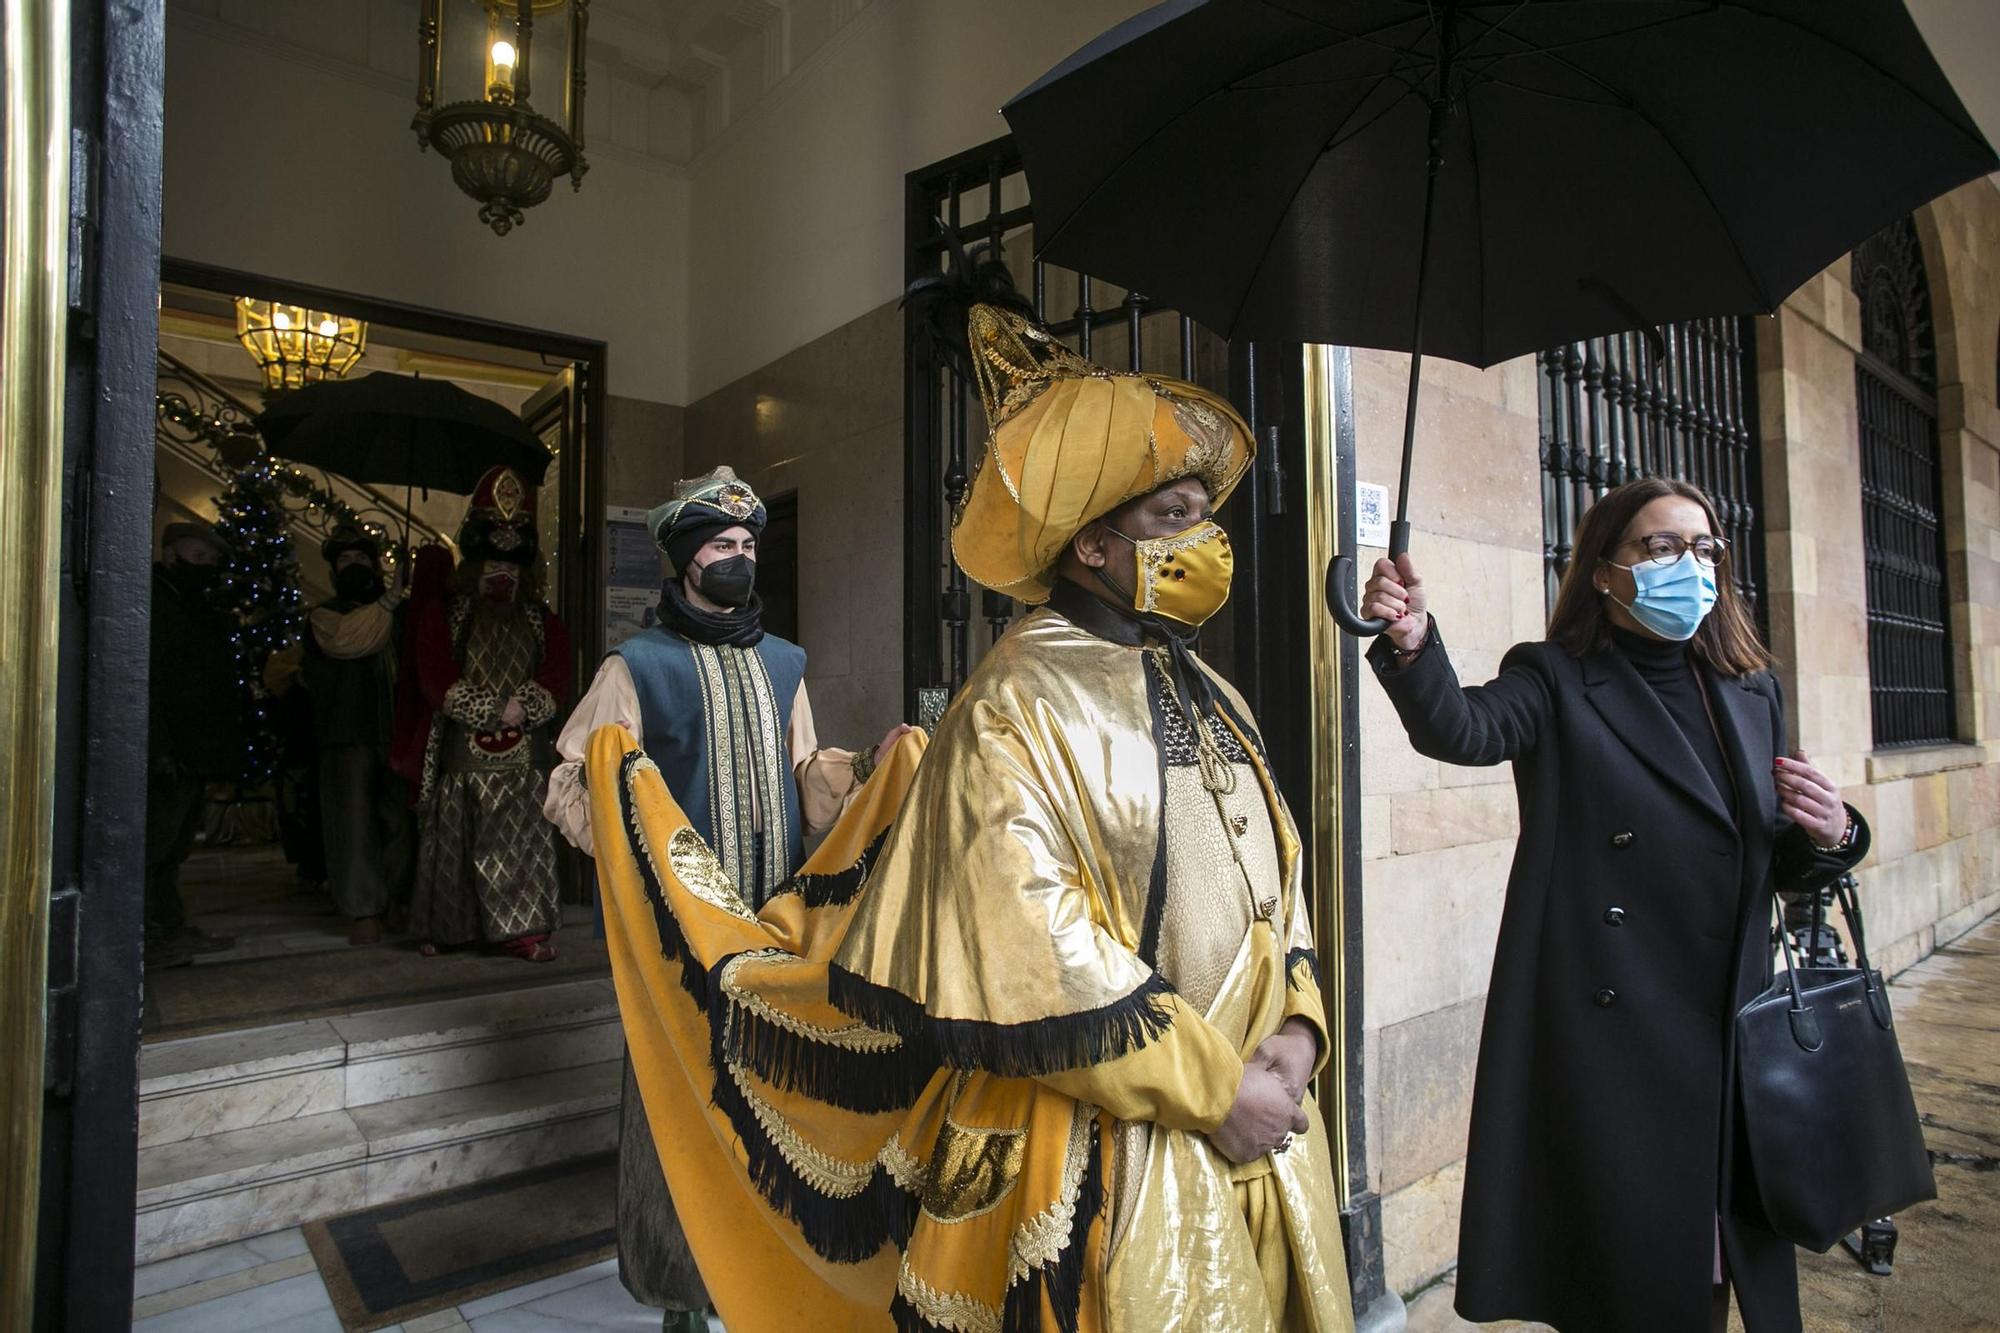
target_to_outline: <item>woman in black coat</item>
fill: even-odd
[[[1651,479],[1612,490],[1585,515],[1545,641],[1515,646],[1489,685],[1461,688],[1411,561],[1380,561],[1364,593],[1364,613],[1393,622],[1368,655],[1418,752],[1463,766],[1513,762],[1522,823],[1496,949],[1473,1099],[1455,1307],[1470,1320],[1538,1319],[1569,1333],[1694,1333],[1725,1318],[1732,1285],[1748,1333],[1794,1333],[1801,1328],[1793,1247],[1764,1227],[1736,1115],[1734,1014],[1768,984],[1774,891],[1818,890],[1865,856],[1868,829],[1826,776],[1786,745],[1782,699],[1765,650],[1721,565],[1729,557],[1712,504],[1692,485]]]

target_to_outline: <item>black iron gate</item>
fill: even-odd
[[[1870,679],[1874,742],[1879,748],[1944,743],[1957,739],[1943,523],[1943,488],[1938,436],[1937,375],[1928,285],[1915,224],[1905,218],[1858,247],[1853,255],[1853,285],[1861,304],[1863,349],[1855,361],[1860,440]]]
[[[1183,379],[1197,380],[1197,360],[1212,383],[1219,340],[1205,337],[1190,320],[1158,310],[1144,298],[1032,259],[1032,222],[1020,160],[1010,139],[1001,139],[908,176],[906,284],[943,269],[950,244],[987,248],[1008,262],[1044,323],[1083,355],[1118,368],[1164,370]],[[912,344],[906,358],[909,557],[907,575],[905,691],[917,715],[932,715],[962,684],[983,647],[1003,632],[1018,610],[1010,598],[982,589],[977,594],[977,619],[984,624],[984,643],[974,639],[974,591],[949,555],[948,526],[969,485],[974,450],[982,446],[985,434],[979,398],[968,380]],[[1169,322],[1167,364],[1161,366],[1160,323]],[[1156,335],[1149,358],[1147,333]]]
[[[1561,577],[1568,568],[1576,527],[1584,511],[1610,488],[1645,477],[1666,477],[1699,485],[1714,501],[1732,552],[1727,569],[1761,627],[1765,623],[1763,530],[1750,320],[1720,316],[1561,345],[1538,354],[1544,514],[1544,562],[1548,604],[1552,609]]]
[[[1143,370],[1188,380],[1225,394],[1245,412],[1261,442],[1258,463],[1222,515],[1235,540],[1240,568],[1232,601],[1203,633],[1203,653],[1238,684],[1257,708],[1279,668],[1268,637],[1246,633],[1273,581],[1270,519],[1285,512],[1287,479],[1277,432],[1297,428],[1298,349],[1232,344],[1143,296],[1035,259],[1027,185],[1012,139],[1002,138],[908,175],[906,186],[906,283],[941,271],[954,237],[965,248],[988,247],[1007,262],[1047,328],[1084,356],[1115,369]],[[949,522],[968,489],[974,457],[987,436],[980,401],[970,382],[912,342],[906,354],[906,457],[905,680],[906,716],[931,720],[1020,608],[1005,596],[973,588],[949,555]],[[1282,412],[1268,409],[1273,398],[1288,393]],[[1303,755],[1294,773],[1304,782]]]

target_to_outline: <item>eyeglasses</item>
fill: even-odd
[[[1682,558],[1685,553],[1692,549],[1698,562],[1712,568],[1724,562],[1729,554],[1729,544],[1725,539],[1704,534],[1690,541],[1677,533],[1660,532],[1628,540],[1624,545],[1638,548],[1644,552],[1645,562],[1663,566],[1672,564]]]

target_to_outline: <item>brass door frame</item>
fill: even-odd
[[[3,0],[0,4],[0,40],[5,57],[4,169],[0,214],[5,260],[0,285],[0,546],[9,556],[0,562],[0,790],[0,857],[0,1149],[0,1328],[27,1328],[33,1307],[45,1060],[44,1009],[54,824],[60,554],[70,188],[71,20],[67,0]]]
[[[1343,718],[1336,702],[1341,698],[1341,634],[1322,604],[1316,580],[1307,579],[1305,608],[1311,709],[1310,768],[1311,807],[1306,821],[1317,951],[1321,962],[1322,993],[1331,1034],[1339,1047],[1321,1078],[1321,1102],[1335,1146],[1336,1184],[1343,1210],[1349,1206],[1353,1173],[1349,1112],[1353,1100],[1348,1073],[1348,1012],[1345,913],[1347,898],[1342,850],[1347,837],[1342,767]],[[1309,344],[1303,348],[1304,465],[1306,500],[1306,563],[1308,570],[1324,570],[1340,549],[1334,347]]]

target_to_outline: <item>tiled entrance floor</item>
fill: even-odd
[[[135,1272],[134,1333],[252,1333],[256,1330],[283,1329],[287,1333],[340,1333],[341,1325],[300,1229],[294,1228],[143,1266]],[[433,1333],[470,1328],[475,1333],[559,1333],[563,1330],[596,1329],[652,1333],[661,1327],[661,1313],[632,1301],[618,1281],[615,1258],[500,1292],[391,1327],[391,1333]],[[710,1333],[724,1333],[721,1321],[710,1318]]]

